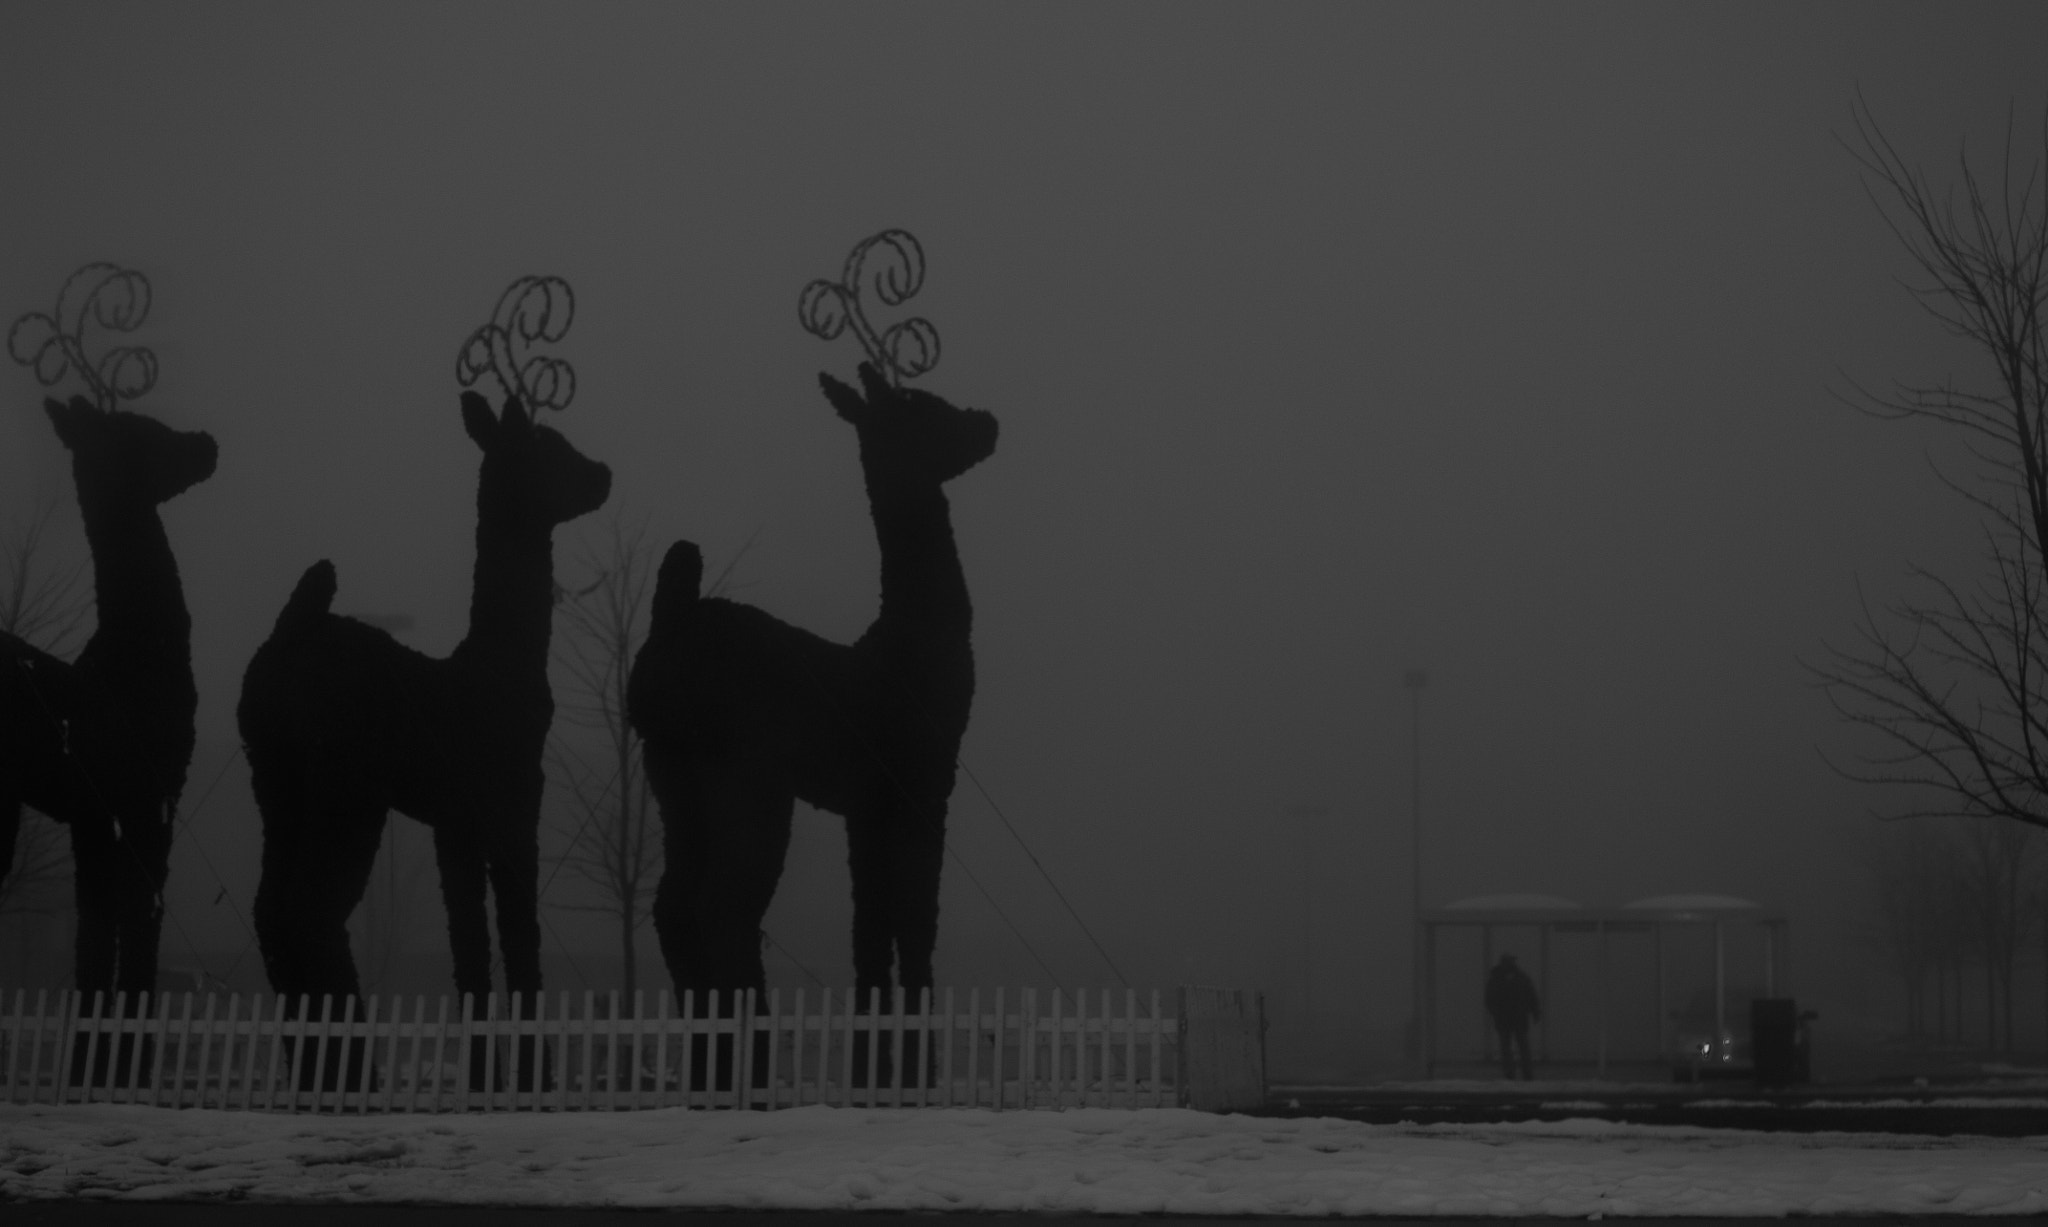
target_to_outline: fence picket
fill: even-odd
[[[557,1030],[553,1067],[555,1078],[555,1110],[559,1113],[568,1111],[568,1089],[570,1078],[570,998],[567,990],[560,990],[558,995]]]
[[[15,990],[15,1008],[11,1016],[7,1046],[9,1055],[5,1087],[5,1102],[12,1103],[16,1101],[16,1086],[21,1054],[21,1034],[27,1011],[26,988]],[[0,1000],[4,1000],[4,995],[0,995]]]
[[[446,994],[429,1021],[425,995],[416,995],[409,1020],[402,996],[323,996],[316,1016],[311,995],[249,996],[228,993],[224,1012],[218,994],[97,993],[0,990],[0,1103],[101,1103],[341,1114],[604,1110],[675,1107],[771,1110],[818,1103],[854,1107],[1143,1107],[1175,1104],[1186,1075],[1168,1069],[1181,1022],[1167,1015],[1158,989],[1145,1001],[1127,985],[1119,1008],[1113,991],[1058,990],[1041,1006],[1037,986],[1027,986],[1012,1010],[1006,989],[994,989],[992,1011],[977,988],[955,991],[862,988],[735,991],[728,1009],[720,991],[659,992],[651,1012],[641,990],[627,1008],[620,992],[585,992],[581,1017],[564,991],[551,1018],[544,994],[462,996],[460,1019]]]
[[[1063,1054],[1064,1040],[1063,990],[1055,987],[1052,992],[1052,1005],[1050,1023],[1049,1062],[1050,1072],[1051,1107],[1058,1108],[1064,1106]]]
[[[779,1060],[781,1045],[781,1025],[780,988],[770,988],[768,1006],[766,1090],[765,1109],[772,1111],[780,1107]]]
[[[157,993],[153,1004],[156,1009],[156,1024],[153,1037],[146,1041],[139,1027],[134,1062],[138,1070],[132,1079],[131,1102],[138,1100],[142,1092],[142,1080],[149,1082],[149,1106],[158,1106],[161,1089],[164,1051],[168,1039],[171,998],[169,994]]]
[[[190,1037],[194,996],[189,990],[183,994],[182,1014],[178,1039],[178,1056],[173,1071],[171,1085],[171,1108],[183,1107],[184,1073]],[[163,1072],[165,1057],[160,1048],[157,1055],[156,1066],[157,1076],[153,1081],[151,1102],[153,1107],[160,1104],[163,1090]]]
[[[520,993],[508,989],[503,1012],[490,1029],[489,1052],[496,1061],[496,1068],[487,1078],[487,1093],[491,1098],[492,1110],[502,1110],[505,1101],[499,1098],[501,1093],[509,1098],[510,1110],[517,1109],[517,1083],[519,1071],[518,1042],[521,1019]]]

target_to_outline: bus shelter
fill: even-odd
[[[1690,991],[1693,1004],[1709,993],[1712,1031],[1725,1059],[1732,1018],[1747,1021],[1746,1005],[1730,999],[1731,991],[1759,991],[1768,998],[1789,991],[1789,925],[1785,916],[1746,899],[1716,894],[1663,895],[1641,899],[1619,908],[1588,908],[1556,895],[1507,894],[1473,897],[1421,915],[1419,995],[1425,1076],[1434,1077],[1440,1065],[1492,1061],[1495,1041],[1477,997],[1507,937],[1534,938],[1533,967],[1522,945],[1518,956],[1536,985],[1546,1022],[1534,1035],[1536,1061],[1552,1063],[1554,1022],[1569,1004],[1591,1047],[1574,1064],[1590,1064],[1603,1076],[1614,1059],[1675,1061],[1673,995]],[[1565,945],[1573,948],[1572,1001],[1559,1000],[1559,953]],[[1697,987],[1673,976],[1680,946],[1708,968],[1691,967]],[[1465,1022],[1445,1017],[1446,994],[1457,1001]],[[1459,1032],[1478,1035],[1477,1054],[1456,1039]],[[1472,934],[1477,933],[1477,965],[1468,961]],[[1654,1053],[1642,1051],[1654,1028]],[[1617,1028],[1626,1042],[1616,1051]]]

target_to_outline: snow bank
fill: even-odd
[[[769,1113],[654,1111],[615,1114],[321,1117],[104,1105],[0,1107],[0,1198],[245,1199],[363,1203],[422,1202],[508,1205],[1249,1215],[1741,1215],[1923,1213],[2037,1214],[2048,1211],[2048,1137],[2012,1140],[1832,1133],[1786,1134],[1577,1121],[1476,1126],[1376,1126],[1330,1119],[1267,1119],[1169,1109],[1052,1111],[797,1109]]]

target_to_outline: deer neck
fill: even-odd
[[[174,554],[156,508],[97,510],[81,505],[82,519],[92,557],[96,600],[96,625],[93,641],[102,648],[117,645],[158,654],[182,656],[188,649],[191,625]]]
[[[878,540],[881,568],[881,602],[878,624],[913,627],[922,634],[967,634],[971,625],[971,606],[951,524],[949,503],[942,489],[936,484],[911,488],[877,488],[870,482],[869,501]]]
[[[553,600],[551,532],[542,527],[500,525],[480,518],[476,535],[476,552],[468,633],[456,654],[490,660],[495,668],[544,677],[549,649]]]

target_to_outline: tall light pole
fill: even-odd
[[[1428,679],[1426,670],[1415,668],[1405,671],[1401,684],[1409,691],[1411,711],[1411,776],[1410,903],[1411,955],[1410,1014],[1407,1040],[1408,1056],[1420,1060],[1424,1051],[1423,1027],[1424,959],[1421,917],[1421,755],[1420,732],[1421,698]]]

